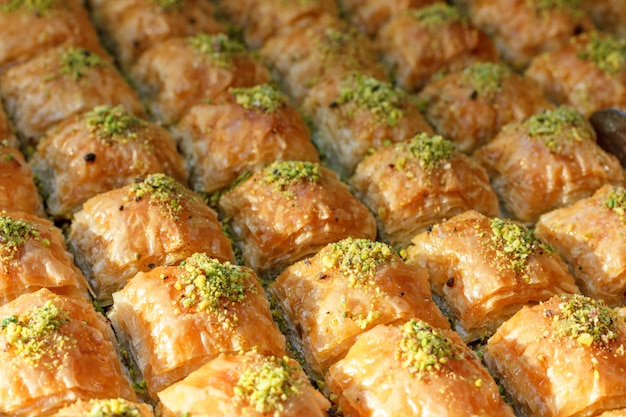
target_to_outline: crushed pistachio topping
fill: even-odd
[[[140,409],[136,406],[127,402],[125,399],[120,398],[118,399],[108,399],[92,400],[93,407],[91,408],[86,417],[141,417]]]
[[[275,185],[276,189],[282,192],[288,192],[287,187],[298,182],[304,182],[317,183],[320,179],[321,170],[319,164],[306,161],[277,161],[265,167],[263,171],[263,176],[266,183]]]
[[[257,110],[270,113],[274,112],[287,105],[287,97],[272,84],[262,84],[253,87],[245,88],[230,88],[228,92],[235,97],[237,103],[248,110]]]
[[[345,48],[350,47],[356,36],[355,31],[351,30],[347,31],[338,30],[329,26],[324,31],[323,35],[319,39],[321,50],[323,54],[336,55],[345,51]]]
[[[620,319],[616,312],[608,307],[602,300],[597,300],[580,294],[568,295],[562,294],[560,297],[562,301],[559,305],[559,311],[545,311],[546,317],[552,318],[552,323],[558,336],[565,337],[570,337],[585,346],[590,346],[594,343],[602,345],[606,345],[619,336],[616,330],[616,324]]]
[[[231,66],[233,58],[234,57],[243,53],[246,51],[244,44],[236,40],[231,38],[227,35],[222,33],[214,35],[210,35],[201,33],[189,38],[189,42],[193,48],[205,56],[210,57],[219,67],[227,67]]]
[[[179,213],[183,208],[182,202],[186,199],[189,199],[191,195],[185,187],[172,178],[162,173],[148,175],[145,179],[139,177],[136,181],[130,188],[125,201],[139,201],[145,198],[149,199],[150,204],[154,204],[164,209],[173,219],[178,220]]]
[[[398,352],[398,358],[402,361],[402,366],[408,370],[412,375],[422,375],[426,373],[440,371],[447,362],[454,360],[460,360],[465,357],[459,350],[457,346],[444,334],[442,330],[434,328],[427,323],[420,320],[412,319],[401,327],[401,337]]]
[[[581,4],[580,0],[527,0],[527,5],[535,10],[538,15],[543,15],[552,11],[555,10],[568,12],[572,17],[577,17],[577,18],[582,16],[580,5]]]
[[[2,262],[7,262],[14,258],[22,245],[27,241],[31,239],[39,239],[45,246],[49,246],[50,243],[48,239],[41,239],[39,231],[29,222],[22,220],[17,220],[3,212],[3,215],[0,215],[0,253]]]
[[[70,321],[69,314],[58,308],[52,301],[48,301],[42,306],[33,308],[25,314],[5,317],[0,322],[0,332],[12,348],[30,364],[35,364],[44,357],[55,357],[75,345],[76,341],[70,337],[60,333],[59,329]]]
[[[396,149],[398,156],[395,162],[394,167],[400,170],[404,169],[408,161],[417,161],[421,167],[428,170],[438,168],[441,163],[451,158],[454,154],[455,147],[453,143],[439,135],[431,136],[425,133],[417,133],[410,141],[397,144]]]
[[[284,404],[288,399],[301,394],[306,381],[299,367],[287,357],[278,358],[274,357],[267,357],[259,364],[254,365],[242,373],[234,389],[235,396],[238,400],[248,404],[250,409],[258,413],[272,413],[275,417],[279,416],[284,409]]]
[[[22,8],[29,12],[44,12],[55,4],[57,0],[11,0],[6,4],[0,6],[0,12],[7,13],[15,11]]]
[[[183,0],[151,0],[152,2],[153,3],[167,11],[170,10],[178,8],[182,6]]]
[[[458,8],[439,2],[441,3],[435,3],[431,5],[422,7],[415,9],[410,9],[410,14],[422,24],[422,26],[430,30],[434,30],[441,25],[454,22],[459,22],[463,24],[467,24],[468,20],[460,11]]]
[[[403,104],[407,97],[405,92],[395,87],[390,83],[384,82],[371,77],[360,74],[355,74],[354,76],[346,80],[340,89],[338,99],[333,102],[330,107],[337,106],[349,103],[353,103],[359,108],[366,109],[370,111],[376,121],[380,123],[385,123],[389,126],[394,127],[398,122],[406,113]]]
[[[613,211],[619,218],[622,223],[626,220],[626,189],[619,187],[612,187],[606,195],[603,205],[607,208]]]
[[[591,131],[585,117],[572,108],[565,106],[561,106],[553,110],[547,110],[532,116],[525,120],[523,124],[527,129],[529,137],[539,137],[543,139],[547,147],[556,152],[559,152],[563,146],[562,141],[567,140],[580,141],[592,138]]]
[[[463,70],[461,76],[462,82],[469,84],[478,95],[490,99],[495,95],[501,91],[503,81],[513,74],[512,70],[504,64],[500,63],[491,63],[485,62],[483,63],[477,63],[470,66]]]
[[[85,115],[85,122],[89,131],[105,144],[120,143],[124,143],[137,138],[137,128],[146,124],[143,120],[139,119],[128,112],[124,107],[120,105],[113,107],[106,105],[96,107]]]
[[[235,314],[228,311],[229,307],[234,306],[244,301],[248,293],[256,291],[254,285],[250,283],[250,272],[241,266],[233,265],[228,262],[221,262],[204,254],[196,253],[179,265],[183,271],[177,278],[175,287],[180,293],[179,303],[184,307],[199,312],[205,311],[218,316],[224,325],[235,326],[238,320]]]
[[[90,69],[104,65],[103,59],[98,55],[84,48],[70,48],[62,53],[61,57],[60,74],[70,77],[73,80],[77,81],[84,77]]]
[[[614,75],[622,71],[626,70],[626,41],[613,36],[608,35],[602,36],[595,32],[590,34],[589,38],[589,42],[584,45],[584,49],[577,54],[580,59],[593,62],[599,69],[610,75]]]

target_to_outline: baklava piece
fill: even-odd
[[[126,400],[122,398],[113,398],[111,399],[102,399],[80,400],[63,408],[50,417],[154,417],[153,409],[150,405]]]
[[[230,220],[233,236],[242,252],[244,263],[254,269],[262,278],[317,252],[329,243],[348,237],[376,239],[376,227],[374,218],[367,208],[354,197],[346,186],[333,171],[315,163],[304,161],[278,161],[255,173],[222,196],[219,201],[219,208]]]
[[[378,326],[362,335],[344,358],[331,367],[326,377],[328,388],[337,395],[337,402],[346,417],[361,417],[377,415],[407,416],[470,417],[478,416],[513,417],[513,410],[502,400],[498,387],[474,352],[467,347],[454,331],[438,329],[419,319],[412,319],[399,326]]]
[[[309,129],[297,110],[289,102],[287,98],[273,84],[264,84],[252,87],[229,89],[227,94],[209,103],[196,105],[189,110],[179,123],[172,127],[172,131],[179,141],[181,150],[185,157],[190,175],[190,186],[197,191],[211,193],[229,186],[242,174],[259,170],[269,163],[279,160],[307,160],[318,163],[319,157],[310,137]]]
[[[81,206],[88,199],[98,194],[127,185],[137,178],[153,173],[164,173],[184,184],[188,181],[184,161],[178,152],[173,138],[164,128],[134,116],[121,106],[98,106],[88,112],[74,116],[49,130],[48,134],[39,141],[36,151],[29,160],[47,204],[48,212],[56,219],[69,219]]]
[[[16,0],[0,0],[0,58],[0,69],[5,70],[11,66],[28,60],[52,48],[63,45],[81,47],[103,54],[97,33],[81,0],[54,0],[38,1]]]
[[[275,36],[268,40],[258,52],[275,74],[275,78],[280,79],[285,91],[300,105],[314,86],[330,78],[341,78],[356,72],[384,81],[389,80],[385,68],[378,60],[378,56],[370,40],[348,23],[333,15],[323,15],[306,28]]]
[[[476,151],[473,155],[488,171],[493,187],[503,204],[503,211],[528,224],[535,223],[540,215],[556,208],[569,205],[582,198],[588,197],[604,184],[623,185],[624,176],[619,160],[614,156],[602,150],[596,142],[596,136],[593,129],[584,117],[573,109],[568,107],[560,107],[554,110],[550,110],[539,113],[521,122],[512,122],[505,126],[493,140]]]
[[[583,2],[576,1],[538,0],[469,0],[469,12],[473,23],[487,33],[494,41],[502,58],[510,64],[514,69],[518,70],[527,66],[534,56],[556,49],[568,43],[571,37],[594,28],[593,22],[587,14],[583,12],[581,5]]]
[[[48,50],[29,61],[12,67],[0,77],[0,94],[5,104],[8,116],[13,120],[23,148],[35,147],[39,139],[50,128],[75,114],[90,110],[99,105],[121,105],[134,114],[141,117],[144,113],[143,106],[136,93],[126,82],[109,59],[86,49],[71,47],[62,47]]]
[[[282,356],[286,353],[285,340],[273,319],[268,300],[260,283],[253,271],[248,268],[221,262],[204,254],[197,253],[184,260],[179,266],[158,267],[145,273],[141,272],[131,279],[122,290],[113,294],[114,305],[108,315],[123,346],[128,346],[143,377],[149,394],[155,399],[158,392],[183,378],[220,354],[237,354],[253,350],[261,353]]]
[[[190,36],[200,33],[216,33],[224,31],[223,25],[215,19],[215,5],[205,0],[87,0],[90,6],[95,24],[104,33],[104,43],[109,45],[123,70],[129,70],[132,65],[141,54],[152,46],[171,38]]]
[[[424,116],[438,133],[455,143],[457,150],[468,153],[493,139],[503,126],[510,122],[523,120],[535,114],[553,107],[536,84],[516,73],[503,63],[475,63],[458,72],[447,75],[426,85],[419,95],[420,104],[425,107]]]
[[[290,343],[305,361],[312,374],[322,378],[329,366],[341,359],[362,333],[380,324],[403,323],[414,316],[441,328],[449,328],[449,323],[432,300],[426,271],[408,265],[386,244],[365,239],[348,238],[328,245],[312,257],[307,258],[288,267],[270,286],[268,291],[285,317],[285,322],[289,329]]]
[[[269,70],[249,52],[241,42],[223,33],[212,35],[201,33],[190,37],[176,38],[166,40],[150,48],[138,59],[131,72],[131,77],[140,95],[145,102],[152,117],[162,123],[170,124],[179,120],[191,106],[211,100],[226,92],[230,87],[250,87],[270,81]]]
[[[18,142],[15,134],[13,126],[7,115],[1,102],[0,103],[0,143],[3,143],[3,145],[9,145],[14,147],[18,147]]]
[[[418,134],[411,139],[377,151],[365,159],[358,165],[354,175],[350,180],[350,184],[356,196],[364,202],[376,216],[379,237],[399,250],[408,244],[413,236],[435,223],[470,209],[474,209],[489,216],[496,216],[500,214],[497,196],[491,186],[486,172],[480,165],[469,157],[454,150],[454,144],[438,135]]]
[[[315,127],[313,139],[327,165],[344,177],[350,176],[359,162],[375,149],[382,148],[396,142],[407,140],[419,132],[432,133],[432,129],[423,119],[416,101],[407,93],[391,84],[360,73],[355,73],[343,78],[332,78],[316,86],[306,98],[303,109],[304,114],[313,120]]]
[[[35,183],[32,170],[19,149],[9,144],[9,140],[0,140],[0,209],[12,211],[20,211],[36,215],[45,218],[46,216],[42,200]]]
[[[619,0],[599,0],[595,1],[590,1],[582,2],[582,5],[586,10],[599,28],[604,31],[622,38],[626,38],[626,25],[623,23],[626,22],[626,2]]]
[[[548,417],[595,416],[605,411],[624,408],[626,404],[626,354],[624,348],[626,341],[626,322],[602,302],[580,295],[559,295],[539,305],[523,308],[500,327],[488,341],[484,356],[488,365],[520,409],[520,415]]]
[[[327,417],[330,403],[321,393],[313,388],[303,370],[295,360],[285,357],[268,356],[255,353],[247,353],[243,355],[222,355],[197,370],[181,381],[160,392],[158,411],[162,417],[177,417],[187,415],[195,417]]]
[[[498,60],[498,54],[495,46],[487,35],[472,25],[470,21],[455,7],[441,1],[418,9],[411,9],[399,14],[380,30],[375,40],[377,48],[383,57],[383,61],[393,74],[398,85],[406,90],[415,91],[420,89],[435,76],[444,73],[458,71],[475,62],[492,61]]]
[[[579,292],[567,266],[555,251],[524,226],[513,221],[495,217],[490,218],[473,211],[468,211],[432,227],[413,238],[412,245],[407,248],[407,262],[428,272],[431,288],[437,302],[452,320],[455,329],[467,343],[491,336],[499,326],[523,306],[543,301],[557,294]]]
[[[13,300],[23,294],[35,292],[42,288],[46,288],[55,293],[90,300],[86,279],[79,269],[74,265],[73,257],[67,250],[62,232],[48,220],[34,215],[21,212],[0,211],[0,305]]]
[[[556,248],[562,257],[570,264],[570,268],[582,292],[590,297],[603,299],[607,304],[614,306],[626,306],[626,252],[622,243],[626,234],[626,192],[624,188],[605,185],[591,197],[579,201],[570,206],[554,210],[541,216],[536,225],[537,234],[544,240]]]
[[[37,292],[23,295],[11,302],[0,307],[0,369],[2,376],[0,380],[0,414],[14,417],[41,416],[49,415],[69,404],[81,399],[86,400],[94,398],[121,398],[136,402],[136,395],[118,357],[117,347],[112,329],[101,314],[97,313],[91,303],[80,299],[55,295],[46,289],[42,289]]]
[[[537,84],[548,98],[557,103],[572,106],[584,115],[589,116],[594,112],[606,108],[615,108],[626,110],[626,40],[598,32],[588,32],[573,38],[560,48],[541,55],[532,60],[530,65],[525,73],[526,77]]]
[[[105,304],[111,302],[111,294],[124,286],[128,280],[139,272],[145,272],[157,266],[177,264],[195,252],[203,252],[222,261],[235,261],[230,241],[223,233],[215,212],[206,205],[200,196],[164,174],[152,174],[144,178],[138,178],[134,183],[93,197],[83,204],[83,208],[75,214],[69,230],[69,247],[75,256],[76,262],[92,285],[98,301]]]

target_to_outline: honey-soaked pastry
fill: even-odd
[[[556,49],[568,42],[570,37],[594,29],[594,24],[588,15],[582,9],[582,2],[571,0],[469,0],[469,14],[473,23],[487,33],[494,41],[502,58],[514,68],[518,70],[527,66],[533,57],[542,53]]]
[[[537,234],[544,240],[556,248],[562,257],[568,262],[582,292],[590,297],[603,299],[607,304],[614,306],[626,306],[626,255],[622,242],[626,233],[625,211],[626,207],[626,192],[624,188],[605,185],[588,198],[580,200],[570,206],[554,210],[541,216],[536,225]]]
[[[626,38],[626,25],[623,23],[626,22],[626,3],[621,0],[598,0],[596,1],[592,1],[582,2],[581,6],[587,11],[599,29],[622,38]]]
[[[396,142],[407,140],[418,132],[433,133],[432,129],[423,119],[417,103],[409,94],[391,84],[360,73],[355,73],[345,78],[332,78],[316,86],[306,98],[303,108],[304,113],[314,121],[315,127],[313,139],[327,165],[344,177],[350,176],[359,162],[375,149],[382,148]]]
[[[152,117],[162,123],[169,124],[178,121],[191,106],[214,99],[232,87],[250,87],[270,81],[269,70],[248,51],[242,43],[223,33],[212,35],[200,33],[193,36],[166,40],[150,48],[138,59],[131,72],[131,76]]]
[[[411,91],[419,90],[437,74],[458,71],[475,62],[492,61],[498,60],[498,53],[494,44],[488,36],[476,27],[456,7],[440,2],[416,9],[410,9],[396,16],[380,30],[376,38],[376,46],[383,57],[383,61],[395,77],[397,84],[404,89]]]
[[[388,80],[386,69],[378,60],[377,54],[370,40],[347,22],[333,15],[324,14],[305,28],[274,36],[266,41],[259,51],[260,55],[281,82],[285,90],[297,104],[301,104],[314,86],[330,78],[341,78],[356,72],[384,81]]]
[[[308,127],[296,109],[289,102],[287,98],[273,84],[263,84],[258,86],[243,88],[232,88],[222,97],[207,103],[194,106],[185,115],[178,124],[172,127],[173,134],[178,138],[181,150],[185,157],[190,175],[190,186],[195,190],[209,193],[228,187],[241,175],[248,171],[256,171],[277,160],[307,160],[319,163],[319,156],[311,141]]]
[[[14,123],[23,148],[33,147],[37,144],[39,137],[45,134],[48,129],[75,114],[89,110],[98,105],[122,105],[133,114],[141,117],[144,113],[143,106],[136,93],[126,82],[109,59],[86,49],[65,46],[45,51],[31,60],[12,67],[0,77],[0,94],[4,102],[7,113]]]
[[[102,399],[80,400],[63,408],[50,417],[145,417],[154,417],[153,409],[150,405],[126,400],[122,398],[112,398],[108,399]]]
[[[79,269],[75,266],[72,256],[67,250],[62,232],[48,220],[31,214],[13,211],[0,211],[0,305],[13,300],[23,294],[35,292],[42,288],[46,288],[55,293],[90,300],[86,279]]]
[[[514,417],[513,411],[501,398],[498,386],[477,357],[461,340],[457,334],[449,330],[438,329],[419,319],[412,319],[400,326],[378,326],[362,335],[343,359],[331,367],[326,377],[327,387],[337,395],[337,402],[346,417],[361,417],[377,415],[391,416],[488,417]]]
[[[347,238],[326,246],[315,255],[291,265],[270,286],[268,290],[285,317],[285,322],[290,328],[290,342],[307,363],[309,369],[321,378],[333,363],[342,358],[358,337],[366,331],[380,324],[403,323],[410,318],[417,317],[440,328],[449,328],[449,323],[432,300],[426,271],[406,264],[388,245],[366,239]]]
[[[419,93],[420,104],[425,107],[424,116],[438,133],[455,143],[457,150],[468,153],[491,140],[505,124],[515,121],[520,121],[540,112],[553,107],[536,84],[511,70],[508,66],[502,63],[479,62],[471,65],[459,72],[452,73],[430,83]]]
[[[253,174],[221,197],[218,204],[221,211],[229,217],[233,235],[242,253],[244,263],[254,269],[262,278],[318,251],[329,243],[348,237],[376,239],[376,226],[374,218],[367,208],[352,195],[347,187],[334,172],[319,164],[306,161],[278,161]]]
[[[398,249],[407,245],[413,236],[435,223],[470,209],[474,209],[489,216],[496,216],[500,214],[497,196],[491,186],[486,172],[478,163],[467,156],[455,151],[453,143],[438,135],[418,134],[409,140],[378,150],[359,164],[350,182],[356,196],[362,200],[376,216],[379,237]]]
[[[94,398],[122,398],[136,402],[136,395],[118,357],[116,341],[112,329],[101,314],[96,312],[91,302],[77,298],[58,296],[44,288],[34,293],[24,295],[0,307],[0,371],[3,376],[0,380],[0,414],[15,417],[32,417],[49,415],[68,404],[80,399],[87,400]]]
[[[590,116],[593,112],[606,108],[614,108],[626,110],[626,40],[598,32],[588,32],[575,37],[561,47],[541,55],[532,60],[525,73],[526,77],[536,83],[548,98],[557,103],[572,106],[585,116]]]
[[[488,341],[484,356],[487,363],[507,392],[520,407],[520,415],[543,417],[596,416],[604,411],[624,408],[626,404],[626,354],[624,348],[626,341],[626,324],[623,318],[600,301],[580,295],[559,295],[539,305],[524,307],[500,327]]]
[[[260,283],[253,271],[248,268],[221,262],[204,254],[196,253],[183,261],[179,266],[166,266],[139,273],[128,282],[123,289],[113,294],[114,304],[108,315],[123,345],[128,346],[142,375],[150,395],[156,399],[156,393],[186,376],[221,353],[234,354],[255,350],[261,353],[282,356],[286,353],[285,340],[273,319],[268,300]]]
[[[298,362],[290,358],[270,356],[250,352],[243,355],[222,355],[197,370],[181,381],[159,392],[159,400],[158,411],[162,417],[177,417],[186,415],[197,417],[328,417],[327,411],[330,407],[330,402],[318,391],[313,388]]]
[[[52,48],[62,45],[86,48],[104,55],[97,33],[81,0],[49,0],[43,1],[21,0],[0,0],[0,58],[0,69],[5,70],[11,66],[28,60]]]
[[[468,342],[491,336],[499,326],[523,306],[546,300],[559,293],[579,293],[567,266],[555,251],[524,226],[509,220],[494,217],[490,218],[471,210],[433,226],[412,239],[412,245],[407,248],[407,263],[428,271],[431,286],[436,301],[452,320],[456,331]]]
[[[505,212],[526,223],[535,223],[540,215],[553,209],[569,205],[582,198],[588,197],[604,184],[623,185],[624,176],[619,160],[614,156],[602,150],[595,141],[595,133],[585,118],[573,109],[567,106],[539,113],[521,122],[512,122],[505,126],[493,140],[476,151],[473,155],[488,171],[493,187],[503,204]]]
[[[88,199],[98,194],[127,185],[136,178],[145,176],[151,173],[165,173],[183,184],[187,183],[187,174],[183,158],[178,152],[173,138],[164,128],[134,116],[121,106],[97,106],[88,112],[74,116],[51,129],[45,137],[40,140],[35,152],[29,160],[47,204],[48,212],[56,219],[68,219]]]
[[[90,6],[95,24],[104,34],[104,42],[109,44],[122,69],[128,70],[140,55],[152,46],[171,38],[178,37],[190,36],[200,33],[218,33],[224,30],[223,24],[215,19],[215,6],[208,1],[199,0],[87,0]]]
[[[597,417],[626,417],[626,408],[622,408],[624,409],[620,409],[607,411],[597,415]]]
[[[43,203],[34,180],[33,173],[30,167],[19,149],[9,144],[10,140],[0,140],[0,209],[4,210],[25,212],[45,218],[46,214],[44,210]]]
[[[222,261],[234,261],[234,254],[229,239],[224,235],[216,213],[204,203],[201,197],[165,174],[151,174],[144,178],[139,178],[132,184],[94,196],[84,203],[82,209],[75,214],[69,230],[69,248],[74,253],[77,263],[93,287],[98,301],[107,305],[111,300],[111,294],[124,286],[127,281],[139,272],[144,272],[162,265],[175,265],[195,252],[203,252]]]
[[[19,147],[18,142],[14,130],[13,126],[6,113],[3,106],[0,102],[0,143],[14,147]]]
[[[260,47],[272,37],[285,34],[305,28],[322,15],[327,14],[339,17],[338,7],[335,0],[219,0],[218,2],[223,12],[231,19],[242,28],[245,41],[249,47],[255,49]]]

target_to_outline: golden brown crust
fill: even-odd
[[[343,0],[339,0],[340,5],[351,21],[363,32],[372,37],[376,35],[380,29],[397,15],[409,9],[421,7],[435,3],[438,0]]]
[[[147,404],[124,400],[124,399],[114,398],[116,399],[102,399],[80,400],[63,408],[50,417],[85,417],[97,412],[101,409],[110,410],[120,410],[120,415],[125,412],[130,413],[139,413],[137,414],[127,414],[138,417],[155,417],[151,406]]]
[[[13,126],[6,113],[3,105],[0,105],[0,142],[6,141],[6,144],[14,147],[18,147],[18,142],[14,130]]]
[[[20,211],[46,218],[44,209],[42,200],[34,181],[33,173],[30,166],[26,161],[22,153],[7,140],[6,142],[0,142],[0,209],[12,211]]]
[[[613,34],[622,38],[626,38],[626,25],[623,24],[626,22],[626,3],[620,0],[598,0],[600,1],[586,2],[582,2],[582,5],[594,21],[595,24],[602,30]]]

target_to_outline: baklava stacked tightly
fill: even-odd
[[[626,230],[624,175],[618,159],[602,150],[586,117],[604,107],[626,108],[626,45],[623,31],[626,9],[619,1],[604,0],[580,7],[577,1],[429,0],[183,0],[0,0],[0,93],[7,115],[1,112],[0,233],[0,357],[0,415],[31,416],[326,416],[330,415],[565,416],[623,415],[626,404],[626,323],[612,308],[625,306],[626,278],[621,241]]]

